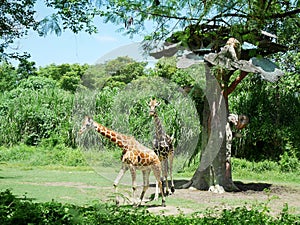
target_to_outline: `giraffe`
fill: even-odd
[[[237,128],[235,129],[237,130],[241,130],[247,126],[249,122],[249,120],[248,116],[244,115],[229,114],[227,118],[226,131],[226,168],[225,176],[231,179],[231,154],[232,140],[234,137],[239,138],[243,137],[242,136],[241,133],[233,132],[233,127]]]
[[[152,170],[159,186],[162,198],[162,206],[165,206],[165,199],[162,186],[162,182],[160,181],[161,169],[161,163],[158,157],[154,151],[144,146],[137,141],[136,141],[134,137],[125,135],[111,130],[104,126],[96,122],[90,117],[86,116],[84,120],[81,128],[78,134],[82,134],[85,130],[94,129],[103,136],[107,138],[114,143],[123,150],[121,158],[122,162],[122,166],[115,180],[113,185],[116,193],[118,184],[127,170],[129,169],[131,173],[132,181],[132,194],[133,200],[135,199],[136,183],[136,170],[141,170],[143,175],[143,189],[141,193],[140,200],[136,205],[140,205],[147,189],[148,189],[149,185],[149,175]],[[119,203],[118,199],[116,199],[116,203]]]
[[[173,143],[172,145],[173,138],[166,134],[156,111],[156,107],[160,105],[161,104],[155,100],[157,99],[151,99],[149,104],[150,108],[150,111],[149,115],[154,117],[155,129],[155,136],[153,142],[153,148],[155,152],[159,157],[159,158],[162,163],[162,171],[163,177],[166,182],[166,196],[170,193],[168,181],[168,172],[170,173],[171,185],[171,192],[174,193],[175,191],[173,179],[172,174],[173,164],[174,152]],[[157,188],[156,194],[158,194],[158,184],[156,184],[156,190]],[[159,196],[155,196],[156,199]],[[169,163],[169,168],[168,166]]]

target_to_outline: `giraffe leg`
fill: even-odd
[[[156,188],[155,193],[154,200],[158,200],[159,196],[159,183],[156,179]],[[164,171],[163,173],[164,169],[164,166],[162,166],[162,174],[164,174]],[[164,178],[163,176],[161,179],[161,174],[160,177],[160,181],[165,179]],[[163,160],[161,163],[162,163],[165,161]]]
[[[164,194],[161,179],[160,181],[161,171],[160,166],[156,165],[153,165],[152,168],[154,175],[156,179],[156,181],[160,189],[161,194],[162,198],[162,206],[164,207],[166,206],[165,202],[165,198]]]
[[[156,182],[156,188],[155,193],[154,200],[158,200],[159,194],[159,185],[157,180]]]
[[[162,167],[162,180],[163,184],[162,182],[163,189],[164,191],[164,182],[166,186],[166,192],[163,192],[167,195],[169,195],[170,189],[169,191],[168,176],[168,161],[165,159],[161,161]],[[154,200],[157,200],[159,196],[158,192],[159,188],[159,185],[157,181],[156,184],[156,190]]]
[[[115,190],[116,200],[116,204],[119,205],[118,191],[117,187],[120,181],[128,169],[128,167],[127,166],[123,164],[122,167],[119,172],[118,175],[115,180],[113,185]]]
[[[149,186],[149,177],[151,170],[147,170],[149,169],[145,170],[142,171],[143,175],[143,189],[141,193],[140,199],[140,203],[141,203],[147,190]]]
[[[174,153],[171,153],[169,156],[169,171],[171,183],[171,189],[172,195],[175,191],[175,189],[172,172],[173,172],[173,163]]]
[[[165,184],[166,190],[165,194],[167,195],[165,196],[169,195],[170,190],[169,192],[168,176],[168,163],[167,159],[164,159],[162,162],[162,167],[163,181]]]
[[[137,186],[136,183],[136,170],[134,166],[130,165],[130,169],[132,180],[132,201],[134,205],[138,205],[138,202],[137,204],[135,194]]]

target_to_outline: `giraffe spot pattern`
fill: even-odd
[[[118,142],[117,140],[117,145],[122,148],[123,146],[122,142],[119,140]]]

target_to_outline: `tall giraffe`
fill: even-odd
[[[118,146],[123,149],[121,158],[122,162],[122,166],[117,177],[114,182],[115,191],[117,194],[117,187],[125,172],[129,169],[131,173],[132,180],[133,200],[135,199],[136,183],[136,169],[141,170],[143,174],[143,189],[141,193],[139,205],[141,203],[146,191],[149,186],[149,175],[152,170],[159,186],[162,198],[162,206],[165,206],[165,199],[162,186],[162,182],[160,181],[161,169],[161,163],[158,157],[154,151],[144,146],[137,141],[136,141],[134,137],[118,133],[96,122],[91,118],[86,116],[82,126],[79,132],[80,135],[85,131],[90,129],[94,129],[103,136],[107,138]],[[117,205],[118,203],[118,199],[116,199]]]
[[[155,136],[153,142],[153,148],[155,152],[159,157],[159,158],[162,163],[162,172],[164,179],[166,183],[166,194],[168,195],[170,191],[169,189],[168,178],[168,172],[170,173],[171,185],[171,192],[174,194],[175,190],[172,173],[173,166],[174,150],[172,142],[174,140],[168,135],[167,135],[164,129],[156,111],[156,107],[160,105],[161,104],[155,100],[157,99],[151,99],[149,104],[150,108],[150,116],[154,116],[155,130]],[[157,183],[156,188],[157,189],[156,193],[158,193],[158,185]],[[154,197],[158,198],[158,195]]]

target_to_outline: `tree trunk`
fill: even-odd
[[[239,190],[232,181],[230,160],[228,161],[226,157],[226,128],[228,112],[227,104],[222,91],[216,79],[211,73],[210,67],[205,62],[206,80],[206,94],[207,100],[204,106],[202,141],[200,164],[193,176],[191,180],[186,186],[191,186],[201,190],[211,190],[215,192],[221,192],[223,188],[227,191]]]

